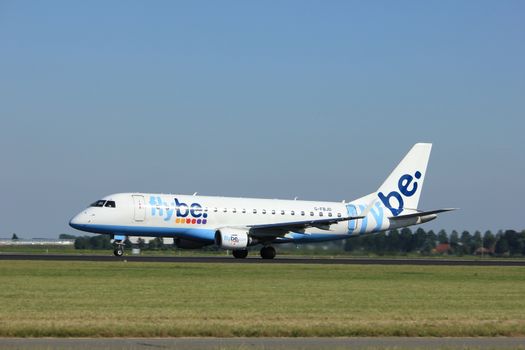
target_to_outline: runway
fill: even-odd
[[[380,349],[384,348],[393,349],[438,349],[442,348],[451,349],[525,349],[525,337],[465,338],[440,338],[428,337],[420,338],[392,337],[354,338],[342,337],[338,338],[155,338],[151,339],[143,338],[102,338],[92,339],[82,338],[78,339],[70,338],[6,338],[0,339],[0,349],[25,349],[29,350],[42,349],[108,349],[115,350],[119,349],[138,350],[159,348],[160,349],[204,350],[219,349],[333,349]]]
[[[264,260],[258,257],[251,257],[244,259],[237,259],[227,256],[195,256],[191,257],[185,256],[132,256],[116,257],[112,255],[49,254],[16,254],[0,253],[0,260],[38,260],[43,261],[47,260],[52,261],[93,261],[116,262],[122,261],[135,262],[206,263],[257,264],[336,264],[359,265],[424,265],[453,266],[525,266],[525,260],[514,260],[474,259],[470,260],[466,259],[413,259],[391,258],[318,258],[296,257],[288,256],[282,257],[278,257],[272,260]]]

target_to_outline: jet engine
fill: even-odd
[[[216,231],[215,234],[215,244],[221,248],[226,249],[245,249],[249,245],[251,240],[246,231],[246,230],[231,228],[224,228]]]

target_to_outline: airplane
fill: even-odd
[[[260,256],[264,259],[273,259],[276,255],[275,245],[285,243],[307,243],[346,239],[361,235],[370,234],[425,223],[435,219],[439,213],[456,209],[449,208],[426,211],[417,210],[432,145],[428,143],[416,143],[378,189],[374,192],[350,202],[335,202],[219,197],[175,194],[123,193],[113,194],[96,201],[70,220],[70,226],[81,231],[111,235],[114,243],[114,256],[124,255],[124,240],[130,236],[171,237],[179,249],[198,249],[212,244],[226,250],[231,250],[233,257],[241,259],[248,257],[248,247],[261,245]]]

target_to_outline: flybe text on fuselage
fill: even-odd
[[[177,198],[174,198],[174,201],[170,203],[164,202],[160,196],[150,196],[149,201],[151,208],[151,216],[153,217],[157,216],[162,217],[165,222],[174,219],[175,223],[196,224],[206,224],[208,215],[207,213],[203,211],[202,205],[196,202],[189,204],[182,202]],[[175,219],[173,217],[175,213]]]

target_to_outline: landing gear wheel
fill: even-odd
[[[119,257],[123,256],[124,252],[124,250],[122,246],[121,246],[114,248],[114,255],[118,257]]]
[[[235,258],[241,259],[246,258],[248,254],[248,250],[233,250],[232,253]]]
[[[271,259],[275,258],[276,254],[276,250],[272,246],[269,246],[261,248],[260,253],[261,257],[264,259]]]

